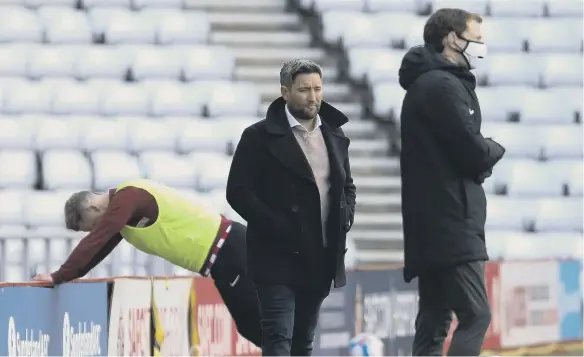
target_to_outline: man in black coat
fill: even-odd
[[[345,115],[322,100],[322,70],[316,63],[306,60],[293,60],[285,63],[280,74],[282,96],[270,105],[265,119],[245,129],[235,152],[227,183],[227,201],[247,222],[247,253],[249,273],[256,285],[261,315],[263,355],[311,355],[320,305],[328,294],[334,279],[334,287],[342,287],[346,283],[344,260],[346,235],[353,222],[356,192],[351,175],[348,153],[349,141],[340,127],[349,120]]]
[[[429,18],[424,29],[425,46],[413,47],[404,57],[399,73],[400,84],[406,91],[401,114],[401,138],[402,212],[403,216],[405,259],[404,277],[407,282],[419,276],[419,305],[413,351],[413,355],[442,355],[444,342],[454,311],[459,322],[448,355],[479,355],[482,343],[490,322],[490,310],[485,284],[485,263],[488,259],[485,242],[486,198],[481,184],[490,174],[494,165],[501,159],[505,151],[501,145],[481,135],[481,110],[475,92],[476,80],[470,69],[474,68],[475,62],[486,56],[486,46],[481,40],[481,16],[457,9],[440,9]]]

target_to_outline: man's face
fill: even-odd
[[[466,50],[468,45],[469,41],[482,42],[481,24],[475,20],[472,19],[467,22],[466,30],[459,35],[458,35],[453,32],[450,35],[449,40],[449,44],[456,54],[455,58],[457,63],[461,65],[466,65],[466,61],[462,53]]]
[[[290,112],[295,118],[303,120],[310,120],[315,118],[320,109],[322,98],[322,79],[318,73],[311,73],[309,74],[301,74],[297,75],[290,88],[283,86],[281,87],[282,95],[286,102]]]
[[[104,211],[96,206],[92,205],[87,208],[83,214],[82,219],[80,222],[80,231],[85,232],[89,232],[93,230],[103,215]]]

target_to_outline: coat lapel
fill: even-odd
[[[344,161],[348,152],[349,139],[346,137],[338,134],[333,131],[324,123],[321,127],[322,134],[327,147],[330,165],[330,176],[331,186],[334,187],[343,183],[345,179],[345,172],[343,166]]]
[[[273,137],[268,144],[270,152],[285,166],[291,171],[302,177],[315,182],[315,179],[311,168],[300,146],[290,128],[285,134]]]

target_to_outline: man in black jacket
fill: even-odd
[[[459,322],[448,355],[479,355],[482,343],[490,322],[490,310],[485,284],[485,263],[488,259],[485,243],[486,197],[481,184],[490,174],[494,165],[501,159],[505,151],[501,145],[481,135],[481,112],[475,92],[476,80],[470,69],[486,55],[486,46],[481,40],[481,16],[457,9],[440,9],[429,18],[424,28],[424,46],[414,47],[404,57],[399,73],[400,84],[406,91],[401,114],[401,140],[402,209],[404,232],[405,260],[404,277],[407,282],[418,276],[420,299],[413,350],[413,355],[442,355],[444,342],[454,311]]]
[[[285,62],[280,74],[282,96],[270,105],[265,119],[245,129],[234,155],[227,184],[227,201],[247,222],[247,256],[249,273],[256,285],[261,317],[263,355],[310,355],[321,303],[328,294],[333,280],[336,288],[345,285],[344,253],[347,233],[353,222],[356,192],[351,175],[348,152],[349,141],[340,127],[349,120],[345,115],[322,100],[322,69],[312,61],[299,59]]]

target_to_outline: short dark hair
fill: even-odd
[[[311,60],[305,59],[295,59],[293,60],[289,60],[284,63],[280,72],[280,83],[282,86],[289,87],[291,86],[297,76],[301,74],[307,74],[318,73],[322,79],[322,70],[320,66],[315,62]]]
[[[443,40],[452,30],[459,36],[466,30],[468,21],[473,20],[482,23],[482,18],[480,15],[460,9],[450,8],[444,8],[438,10],[431,15],[427,21],[424,27],[423,37],[425,44],[429,45],[439,52],[443,51]]]
[[[83,213],[87,208],[89,200],[91,193],[90,191],[80,191],[71,195],[69,199],[66,202],[64,207],[65,219],[66,228],[71,230],[78,231],[80,230],[80,223],[82,220]]]

